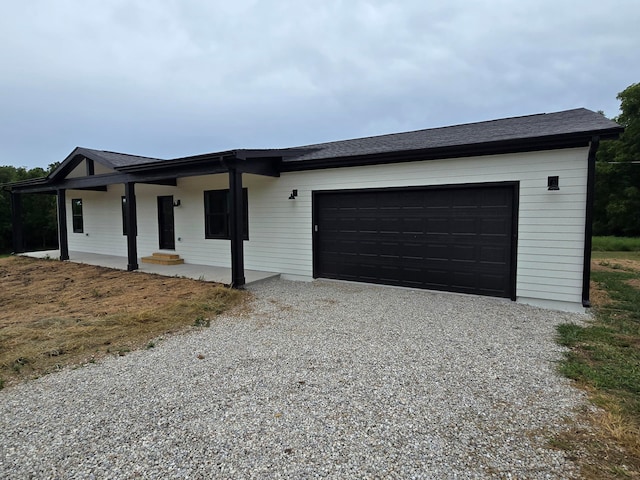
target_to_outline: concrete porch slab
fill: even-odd
[[[231,268],[191,264],[172,265],[168,266],[155,264],[139,263],[139,272],[154,274],[172,277],[181,277],[204,281],[222,283],[227,285],[231,283]],[[70,251],[69,256],[69,262],[93,265],[122,270],[127,270],[127,258],[125,257]],[[271,278],[278,277],[280,273],[249,270],[245,270],[245,280],[247,285]],[[35,258],[46,258],[57,259],[60,255],[59,250],[47,250],[49,251],[27,252],[20,255]]]

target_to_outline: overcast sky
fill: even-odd
[[[289,147],[313,143],[583,107],[618,115],[617,93],[640,80],[640,3],[636,0],[392,0],[29,0],[17,1],[1,0],[0,35],[0,165],[35,167],[62,160],[77,146],[166,158],[240,148]]]

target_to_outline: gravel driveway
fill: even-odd
[[[545,448],[547,435],[586,400],[553,370],[562,350],[553,341],[556,323],[583,320],[583,316],[546,311],[497,299],[319,281],[309,283],[272,280],[251,288],[256,297],[250,314],[217,318],[209,328],[161,341],[157,347],[51,375],[29,383],[0,391],[0,478],[383,478],[569,478],[577,474],[575,467],[558,452]]]

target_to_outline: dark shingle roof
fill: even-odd
[[[305,161],[417,150],[434,149],[530,139],[581,133],[590,134],[608,131],[623,131],[619,125],[600,114],[583,108],[553,113],[532,115],[407,132],[309,145],[297,148],[309,151],[288,161]]]
[[[149,163],[153,163],[162,161],[162,159],[141,156],[107,151],[84,148],[78,148],[78,153],[82,154],[112,168],[116,169],[120,167],[124,167],[134,165],[143,165]]]
[[[233,156],[239,159],[267,159],[282,158],[281,171],[288,171],[392,161],[407,161],[413,159],[448,158],[455,156],[474,156],[511,151],[525,151],[546,148],[564,148],[587,144],[593,135],[599,135],[603,138],[616,138],[623,131],[622,127],[600,114],[583,108],[558,112],[525,116],[362,138],[309,145],[294,148],[251,150],[240,149],[173,159],[163,159],[78,147],[46,178],[13,183],[17,185],[48,184],[66,176],[82,158],[89,158],[117,171],[138,173],[170,168],[179,169],[198,164],[209,163],[225,156]]]

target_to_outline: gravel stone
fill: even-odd
[[[0,478],[14,479],[175,478],[413,478],[418,479],[517,478],[538,479],[578,477],[577,469],[561,452],[547,448],[548,435],[563,428],[564,424],[587,399],[554,371],[563,349],[554,343],[555,325],[564,322],[581,323],[586,316],[549,311],[498,299],[325,281],[299,282],[272,280],[250,287],[255,296],[251,313],[217,317],[208,328],[163,339],[153,348],[67,370],[0,391]]]

